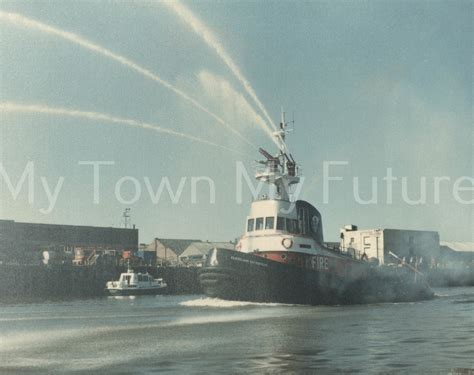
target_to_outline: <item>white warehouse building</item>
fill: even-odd
[[[440,251],[440,244],[438,232],[432,231],[426,231],[395,229],[374,229],[358,230],[357,226],[353,225],[347,225],[340,231],[340,246],[343,251],[354,252],[357,257],[367,256],[368,259],[377,258],[380,264],[391,263],[395,263],[397,260],[390,252],[409,263],[413,262],[416,258],[418,262],[430,262],[439,257]]]

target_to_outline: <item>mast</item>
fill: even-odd
[[[286,129],[288,124],[285,120],[285,113],[282,109],[281,116],[280,129],[274,132],[273,134],[276,139],[279,146],[278,153],[274,156],[262,148],[258,151],[267,159],[259,162],[260,166],[257,170],[255,177],[260,180],[276,188],[276,193],[274,198],[289,201],[290,199],[290,187],[295,184],[299,183],[300,179],[298,175],[298,166],[290,153],[285,141],[286,135],[290,131]]]
[[[126,228],[126,229],[131,227],[131,223],[130,208],[125,208],[125,209],[122,215],[122,223],[124,228]]]

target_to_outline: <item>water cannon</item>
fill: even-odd
[[[295,165],[296,167],[296,162],[293,157],[292,154],[289,154],[289,155],[285,153],[284,155],[287,160],[287,163],[290,164]]]
[[[278,170],[278,166],[282,163],[280,163],[280,159],[277,157],[272,156],[271,154],[262,148],[259,148],[259,152],[268,160],[260,162],[262,164],[266,165],[269,169],[271,172],[275,172]]]
[[[280,161],[279,161],[278,157],[275,157],[273,156],[268,152],[262,148],[259,148],[259,152],[268,160],[266,161],[275,162],[277,164],[279,164]]]

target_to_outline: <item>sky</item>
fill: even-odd
[[[322,212],[325,240],[337,241],[342,225],[355,224],[362,228],[395,228],[439,231],[442,241],[474,241],[472,87],[472,1],[187,1],[174,4],[150,1],[0,1],[0,162],[4,172],[0,176],[0,218],[18,221],[119,227],[124,208],[131,208],[132,221],[140,230],[140,242],[150,242],[154,237],[232,240],[242,234],[252,195],[244,184],[242,204],[237,202],[236,162],[242,162],[251,176],[255,160],[261,159],[255,145],[274,153],[270,120],[278,125],[282,106],[293,130],[286,141],[305,178],[299,198],[314,204]],[[167,178],[175,193],[182,182],[182,194],[175,204],[166,193],[154,202],[148,190],[155,190]],[[114,162],[100,167],[99,202],[94,202],[93,170],[84,161]],[[215,183],[215,203],[210,202],[210,191],[206,182],[199,182],[194,203],[192,199],[191,177],[210,179]],[[33,185],[24,183],[15,198],[5,176],[16,186],[28,165]],[[377,202],[359,204],[354,194],[355,177],[361,198],[371,200],[373,179],[377,180]],[[329,181],[328,197],[324,198],[324,163],[332,162],[328,174],[342,179]],[[204,38],[179,11],[182,7],[205,28]],[[390,200],[386,185],[387,168],[395,175]],[[62,36],[37,27],[37,22],[68,34]],[[47,192],[53,194],[59,180],[57,200],[51,207]],[[426,196],[419,204],[409,203],[418,199],[425,180]],[[137,188],[142,192],[134,202]],[[122,199],[117,199],[117,185]]]

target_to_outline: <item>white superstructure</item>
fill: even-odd
[[[265,156],[266,160],[258,162],[256,178],[270,185],[269,194],[256,201],[252,202],[250,212],[246,219],[245,231],[237,246],[237,250],[248,253],[283,253],[289,252],[312,255],[316,255],[322,248],[323,241],[321,216],[317,210],[307,202],[301,201],[291,201],[292,189],[300,180],[298,166],[285,145],[286,125],[283,115],[280,125],[280,130],[274,133],[280,146],[278,155],[273,156],[263,149],[259,149],[260,153]],[[284,253],[281,257],[286,260]]]

